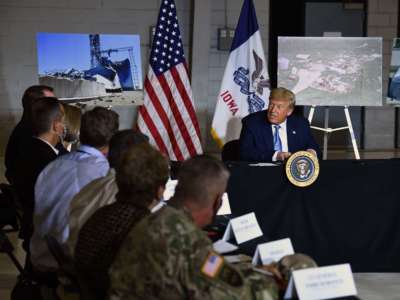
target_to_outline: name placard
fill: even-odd
[[[252,261],[253,265],[261,265],[259,264],[266,265],[275,262],[279,261],[283,256],[294,254],[294,250],[290,238],[286,238],[284,239],[278,240],[266,243],[260,244],[257,247]]]
[[[178,182],[178,180],[173,180],[169,179],[166,184],[165,187],[165,189],[163,195],[163,200],[166,201],[167,201],[174,195],[176,186]]]
[[[229,201],[228,194],[226,193],[224,193],[222,197],[222,204],[220,208],[217,213],[217,215],[230,215],[231,213],[230,203]]]
[[[238,247],[227,242],[222,240],[219,240],[213,243],[213,247],[216,252],[220,254],[223,254],[228,253],[234,251],[238,249]]]
[[[237,243],[240,244],[245,242],[263,235],[260,227],[258,223],[254,212],[242,216],[231,219],[229,222],[223,237],[222,239],[225,241],[229,241],[234,237]]]
[[[300,300],[315,300],[320,299],[320,300],[357,295],[357,293],[350,265],[348,263],[339,265],[315,268],[306,269],[294,271],[285,295],[285,299],[293,298],[295,289]]]
[[[173,180],[169,179],[165,185],[165,189],[163,195],[163,201],[167,201],[174,196],[176,185],[177,187],[178,181],[179,180]],[[220,208],[217,213],[217,215],[227,215],[231,214],[231,210],[229,200],[227,193],[224,193],[222,197],[222,203]]]

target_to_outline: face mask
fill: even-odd
[[[71,132],[70,132],[67,127],[65,131],[64,129],[64,141],[73,144],[75,144],[79,142],[79,135]]]

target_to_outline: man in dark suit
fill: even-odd
[[[28,241],[32,233],[32,223],[34,204],[34,186],[40,173],[47,165],[50,162],[56,158],[59,152],[55,147],[59,142],[64,130],[64,110],[57,98],[51,97],[43,97],[35,100],[31,108],[30,122],[33,135],[24,142],[24,148],[17,162],[15,162],[14,173],[15,178],[13,183],[19,200],[23,208],[23,213],[22,236],[24,239],[24,249],[28,250]]]
[[[36,99],[43,97],[54,97],[53,88],[41,85],[35,85],[26,89],[22,98],[23,114],[20,121],[13,130],[11,134],[6,149],[5,154],[6,178],[12,185],[16,174],[14,174],[17,163],[26,151],[25,144],[29,142],[33,134],[30,118],[32,106]]]
[[[41,289],[44,286],[50,287],[52,293],[57,285],[57,278],[55,274],[41,273],[34,269],[32,265],[29,245],[33,230],[34,194],[34,188],[37,178],[41,172],[49,163],[55,159],[59,153],[56,147],[64,133],[65,129],[64,120],[64,111],[63,107],[56,97],[42,97],[34,100],[29,109],[29,128],[20,129],[14,140],[23,142],[15,145],[19,151],[18,160],[14,162],[13,169],[13,185],[23,208],[23,213],[21,235],[24,240],[23,247],[27,253],[26,258],[24,272],[24,277],[20,277],[13,290],[13,294],[16,295],[27,293],[31,294],[35,292],[33,286],[26,283],[33,281],[39,284]],[[30,131],[30,136],[26,134]]]
[[[277,88],[271,90],[268,109],[251,114],[242,120],[242,129],[239,142],[240,146],[240,156],[241,160],[255,162],[268,162],[283,161],[290,157],[292,153],[302,150],[308,151],[314,155],[320,157],[321,153],[318,145],[315,141],[311,133],[309,123],[305,118],[292,115],[295,105],[295,95],[290,91],[284,88]]]

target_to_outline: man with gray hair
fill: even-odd
[[[167,205],[155,213],[147,216],[140,221],[130,232],[120,248],[110,272],[111,285],[110,294],[110,299],[255,299],[278,300],[278,288],[274,279],[257,273],[249,269],[240,269],[226,262],[213,248],[212,242],[201,229],[212,222],[222,202],[222,196],[226,189],[229,173],[222,163],[209,157],[201,156],[189,160],[183,163],[178,172],[178,183],[174,196]]]

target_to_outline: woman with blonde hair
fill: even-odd
[[[64,135],[63,144],[65,148],[69,151],[75,150],[77,148],[79,141],[79,136],[81,121],[82,113],[80,108],[75,106],[63,103],[65,114],[65,125],[66,131]]]

